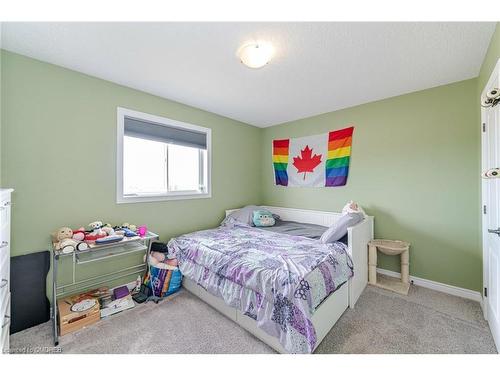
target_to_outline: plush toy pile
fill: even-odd
[[[152,241],[150,245],[148,262],[149,266],[144,279],[144,284],[146,288],[148,297],[158,298],[162,298],[178,291],[181,287],[182,275],[178,267],[178,262],[174,255],[168,252],[168,244],[157,241]]]
[[[173,255],[168,253],[168,247],[166,243],[157,242],[153,242],[150,249],[149,256],[149,264],[155,267],[162,269],[167,269],[172,270],[176,269],[178,265],[178,261]]]
[[[60,227],[52,236],[55,249],[66,253],[70,253],[76,250],[83,251],[95,245],[117,242],[121,241],[126,237],[142,237],[147,234],[147,228],[144,226],[138,226],[127,223],[117,226],[113,226],[109,223],[103,224],[102,221],[94,221],[88,225],[87,230],[83,227],[73,230],[68,227]]]

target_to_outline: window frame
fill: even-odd
[[[211,198],[211,163],[211,129],[188,123],[121,107],[117,107],[117,141],[116,154],[117,158],[116,173],[116,204],[131,203],[150,202],[174,200],[194,199]],[[182,191],[132,196],[130,195],[124,195],[123,188],[124,176],[124,135],[125,117],[135,118],[142,121],[150,122],[161,125],[205,133],[207,146],[206,151],[206,167],[207,171],[206,176],[206,192]]]

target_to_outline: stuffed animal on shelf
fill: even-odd
[[[54,235],[55,240],[58,242],[64,239],[68,238],[72,238],[73,234],[73,231],[68,227],[62,227],[58,229]]]
[[[72,238],[77,241],[83,241],[85,236],[85,229],[82,227],[79,228],[73,231],[73,234]]]
[[[86,233],[84,239],[85,242],[88,243],[95,243],[96,240],[100,238],[106,237],[107,236],[105,232],[104,233],[96,235],[95,235],[92,233]]]
[[[137,226],[133,224],[130,224],[126,222],[122,224],[121,228],[124,229],[128,229],[134,232],[138,231],[137,230]]]
[[[77,241],[76,249],[80,251],[88,249],[88,244],[84,242],[83,243],[85,236],[85,230],[82,226],[76,230],[73,230],[73,234],[72,239],[76,241]]]
[[[91,228],[92,232],[91,234],[94,236],[98,237],[99,236],[105,236],[107,235],[105,231],[102,229],[103,225],[102,221],[95,221],[87,225]]]
[[[94,244],[97,239],[102,238],[107,236],[107,232],[102,229],[103,225],[102,221],[95,221],[87,225],[91,230],[85,233],[84,242],[92,244],[93,242]]]
[[[63,239],[63,240],[59,242],[59,247],[62,252],[66,254],[78,250],[80,251],[88,249],[88,244],[84,242],[79,242],[72,239]]]
[[[137,236],[136,229],[137,231],[137,227],[128,223],[124,223],[120,226],[118,226],[114,227],[115,233],[115,234],[120,235],[122,235],[126,237],[133,237]]]
[[[75,239],[74,236],[74,232],[68,227],[60,227],[54,235],[54,239],[56,242],[56,247],[64,253],[67,254],[72,252],[76,250],[76,249],[81,250],[87,249],[88,245],[85,243]],[[76,238],[80,238],[79,234]]]
[[[115,235],[115,231],[112,226],[111,224],[107,223],[108,224],[103,224],[105,225],[101,228],[108,236]]]

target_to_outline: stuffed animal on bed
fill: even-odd
[[[342,212],[343,216],[344,215],[352,213],[359,213],[363,215],[363,217],[367,215],[366,214],[361,206],[360,206],[355,202],[351,200],[347,202],[347,204],[343,207]]]
[[[258,210],[253,212],[253,222],[256,227],[265,227],[274,226],[275,224],[275,220],[271,212],[267,210]]]
[[[362,208],[355,202],[351,200],[346,204],[342,210],[342,215],[321,235],[320,241],[324,243],[332,243],[340,240],[347,235],[348,228],[355,225],[361,221],[362,221],[366,214]]]

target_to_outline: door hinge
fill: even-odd
[[[483,205],[483,214],[486,214],[487,212],[487,210],[486,205]]]
[[[487,297],[487,287],[485,287],[484,290],[484,297]]]
[[[484,123],[482,123],[482,131],[485,132],[486,130],[486,124]]]

